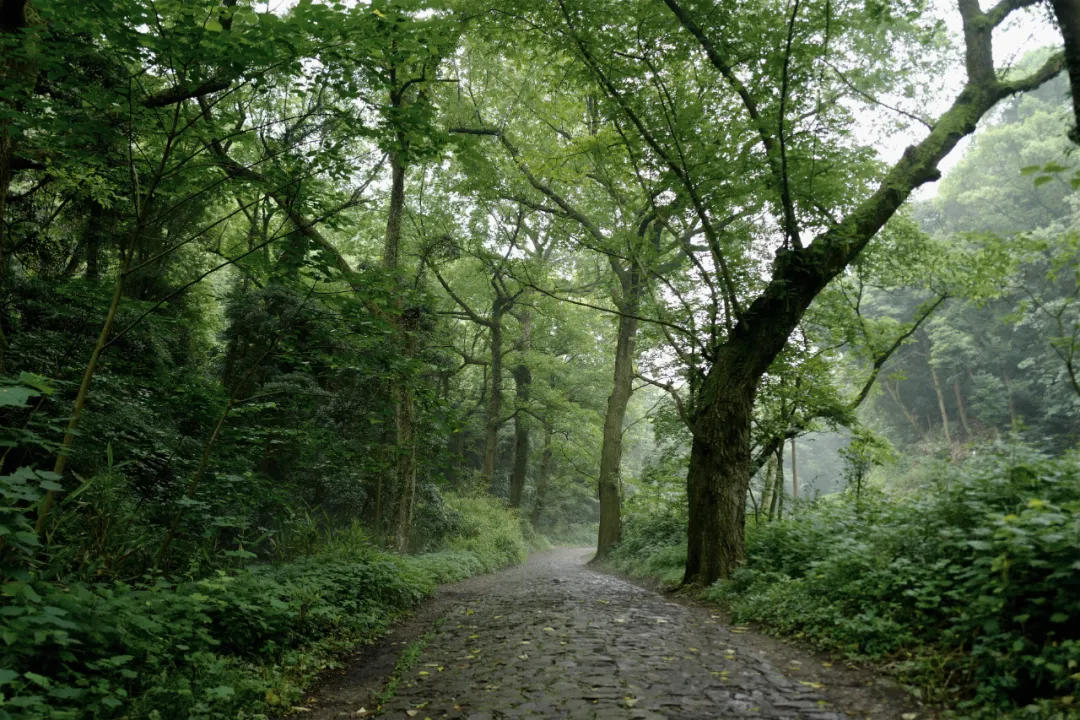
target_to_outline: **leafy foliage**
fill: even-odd
[[[345,535],[317,555],[288,564],[218,572],[198,580],[174,583],[163,579],[148,582],[56,583],[34,577],[7,582],[2,588],[4,603],[0,633],[4,643],[0,656],[0,718],[100,718],[154,715],[163,718],[227,718],[242,714],[283,712],[300,699],[303,686],[358,645],[370,641],[441,584],[523,560],[525,544],[516,517],[488,499],[467,506],[483,505],[481,518],[449,538],[450,545],[477,548],[403,558],[385,554],[360,539]]]

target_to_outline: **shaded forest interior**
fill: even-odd
[[[707,597],[736,618],[885,668],[929,704],[944,703],[973,716],[1072,717],[1080,682],[1080,284],[1080,4],[1075,0],[752,0],[448,0],[255,2],[251,0],[0,0],[0,718],[250,717],[287,711],[317,676],[445,583],[522,562],[530,550],[596,543],[598,563]]]

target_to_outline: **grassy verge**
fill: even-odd
[[[451,501],[462,516],[461,527],[444,552],[412,557],[392,556],[369,547],[352,547],[277,566],[261,566],[183,582],[156,579],[142,583],[44,582],[31,574],[3,585],[0,615],[0,718],[102,718],[207,719],[263,716],[286,711],[300,699],[305,686],[360,645],[373,640],[442,584],[523,561],[527,546],[516,517],[494,500],[456,497]]]
[[[398,685],[407,672],[415,666],[424,650],[435,637],[435,628],[420,638],[407,644],[398,659],[391,675],[384,687],[375,695],[379,706],[388,702],[396,695]]]

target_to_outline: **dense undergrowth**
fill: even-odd
[[[1070,713],[1080,685],[1080,456],[1050,459],[1021,448],[998,448],[959,467],[942,468],[914,491],[901,497],[870,492],[858,498],[846,493],[801,506],[794,516],[777,522],[748,523],[747,562],[731,579],[708,588],[705,596],[729,608],[734,622],[754,622],[769,631],[799,638],[817,647],[887,664],[928,700],[953,702],[959,712],[994,715],[1006,712]],[[678,512],[671,511],[628,522],[628,535],[611,560],[617,569],[677,585],[685,558],[685,526]]]
[[[391,555],[375,549],[354,531],[323,548],[318,554],[288,563],[219,571],[207,577],[177,583],[149,576],[138,582],[46,581],[32,574],[4,585],[0,622],[0,718],[202,718],[253,717],[285,711],[300,698],[303,686],[358,646],[379,636],[394,620],[432,592],[437,585],[524,561],[529,545],[518,517],[494,498],[449,495],[445,502],[460,518],[443,551],[408,557]],[[532,545],[544,545],[538,535]]]

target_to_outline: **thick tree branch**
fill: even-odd
[[[225,77],[214,77],[194,86],[176,85],[160,92],[148,96],[141,101],[141,105],[148,108],[159,108],[164,107],[217,92],[227,90],[231,85],[234,79]]]

